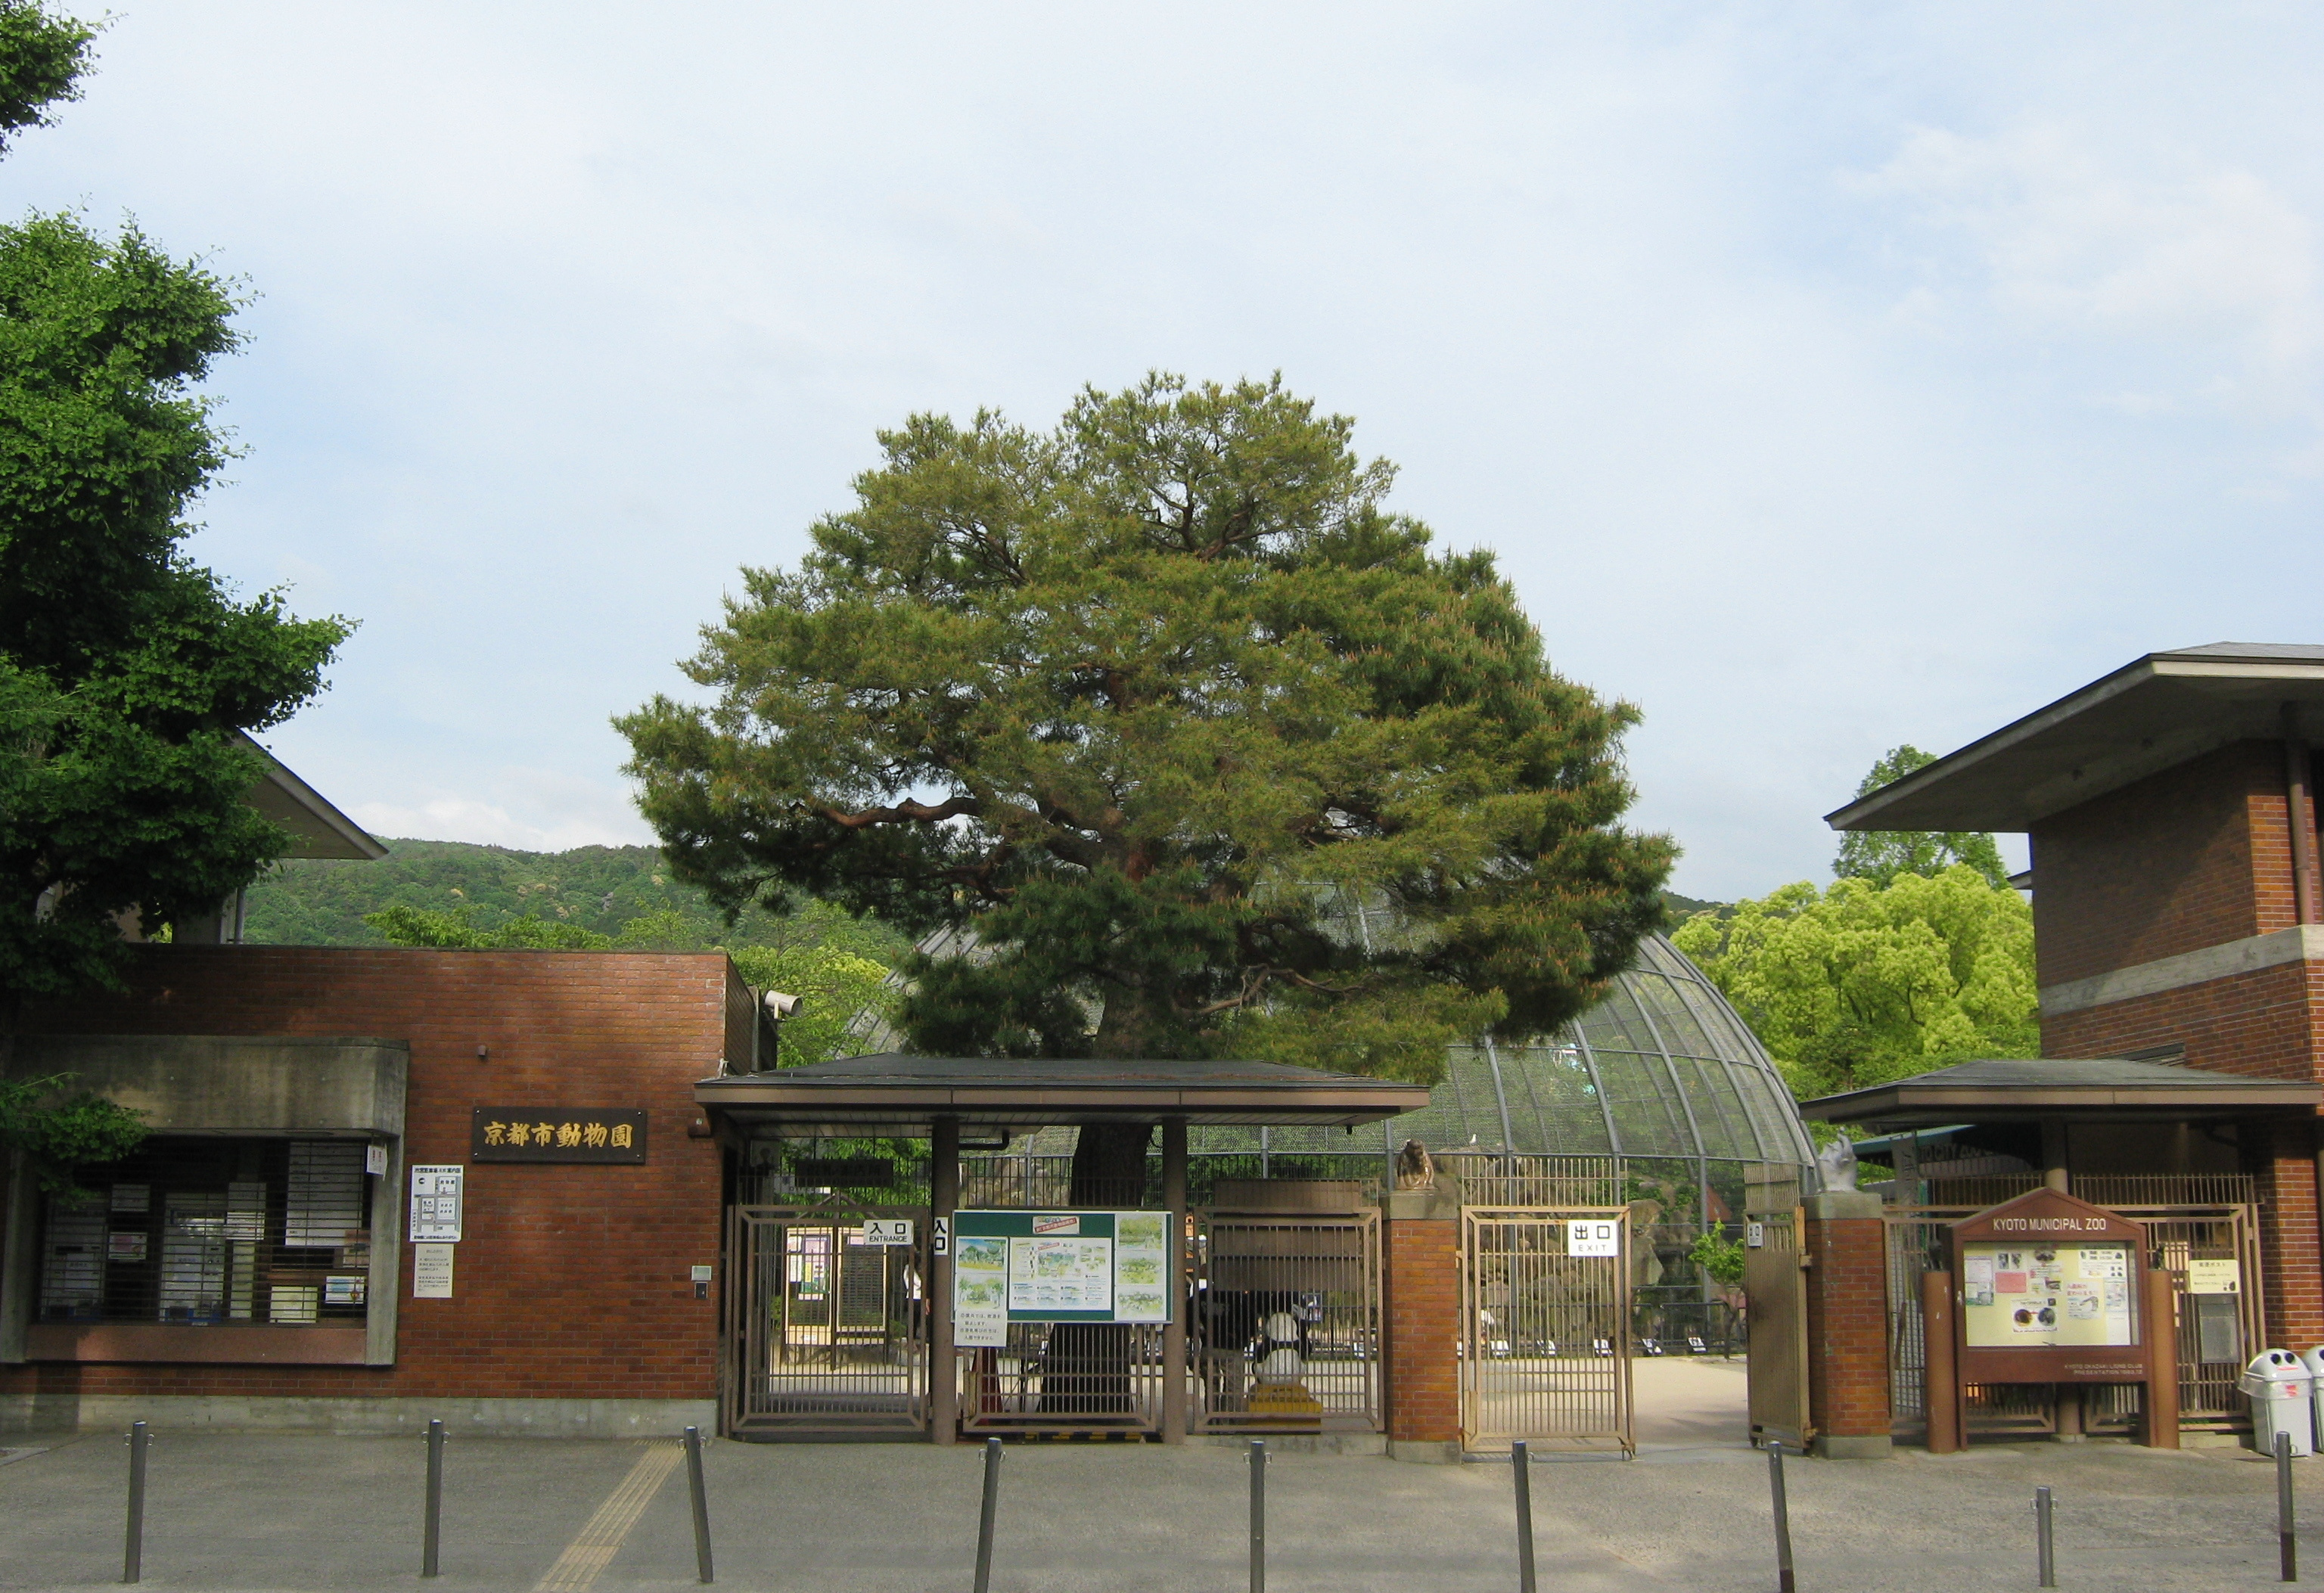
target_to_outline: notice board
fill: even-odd
[[[2147,1238],[2143,1226],[2063,1192],[2044,1189],[2030,1192],[1954,1225],[1952,1231],[1960,1380],[1965,1384],[2144,1381],[2148,1372],[2142,1308]]]
[[[953,1308],[955,1344],[969,1348],[1002,1346],[1010,1325],[1018,1322],[1161,1323],[1170,1320],[1176,1292],[1170,1235],[1171,1214],[1166,1211],[959,1210],[953,1216]]]

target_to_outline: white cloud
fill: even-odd
[[[2154,361],[2172,364],[2163,386],[2098,393],[2098,399],[2132,414],[2164,414],[2199,404],[2276,412],[2312,408],[2324,336],[2315,225],[2291,196],[2253,171],[2182,152],[2137,161],[2114,143],[2048,124],[1979,138],[1938,128],[1915,131],[1886,164],[1853,183],[1860,192],[1893,201],[1922,227],[1968,244],[1968,271],[1941,251],[1919,262],[1929,275],[1967,274],[1970,288],[2036,336],[2144,345]],[[1924,319],[1939,298],[1925,281],[1908,290],[1905,311]]]

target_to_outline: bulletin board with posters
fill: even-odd
[[[1176,1285],[1170,1256],[1170,1213],[1152,1211],[1088,1211],[960,1210],[954,1214],[954,1318],[955,1343],[964,1348],[1001,1346],[1010,1324],[1022,1322],[1161,1323],[1169,1320]]]
[[[2149,1373],[2143,1311],[2147,1238],[2142,1225],[2060,1192],[2043,1189],[2015,1199],[1953,1225],[1952,1237],[1959,1377],[1963,1384],[2141,1382]]]

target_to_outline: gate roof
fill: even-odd
[[[937,1118],[957,1118],[966,1132],[986,1126],[1017,1130],[1056,1124],[1152,1123],[1176,1118],[1195,1125],[1305,1125],[1353,1128],[1428,1106],[1428,1091],[1421,1085],[1250,1061],[963,1058],[915,1056],[891,1053],[699,1081],[695,1100],[739,1127],[793,1136],[870,1133],[925,1137]]]
[[[1979,1060],[1802,1103],[1803,1116],[1823,1121],[1899,1128],[2058,1119],[2086,1120],[2187,1119],[2285,1114],[2312,1119],[2324,1092],[2315,1082],[2256,1078],[2126,1058]]]

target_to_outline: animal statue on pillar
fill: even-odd
[[[1436,1172],[1433,1158],[1421,1142],[1416,1139],[1408,1139],[1397,1156],[1395,1178],[1397,1190],[1434,1189]]]

